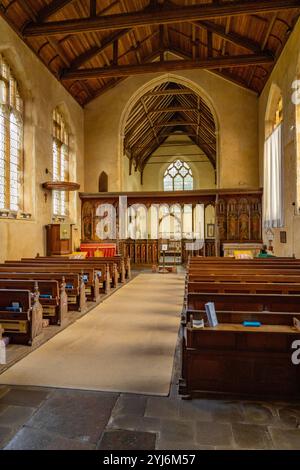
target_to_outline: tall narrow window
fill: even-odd
[[[295,82],[296,88],[295,96],[296,116],[296,126],[297,156],[296,164],[297,170],[297,213],[299,216],[300,212],[300,78]]]
[[[4,57],[0,53],[0,208],[12,211],[18,211],[21,203],[20,198],[20,182],[22,161],[23,143],[23,102],[20,96],[18,85],[7,62]]]
[[[268,135],[265,142],[264,163],[264,225],[266,229],[274,227],[275,228],[282,227],[284,223],[283,218],[283,168],[282,132],[283,124],[283,111],[282,98],[280,95],[275,104],[274,114],[270,116],[268,123]]]
[[[53,140],[52,144],[53,158],[53,181],[69,181],[69,133],[64,118],[58,109],[53,110]],[[57,216],[68,216],[69,212],[69,203],[68,192],[64,191],[53,191],[53,214]]]
[[[188,190],[193,190],[193,177],[192,172],[188,164],[180,160],[177,160],[169,166],[165,172],[164,177],[164,191]]]

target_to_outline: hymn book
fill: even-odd
[[[209,302],[205,304],[205,310],[207,315],[208,323],[210,327],[215,327],[218,325],[218,321],[215,309],[215,306],[213,302]]]

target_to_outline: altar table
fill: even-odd
[[[81,243],[80,247],[80,251],[88,253],[87,257],[93,257],[98,255],[105,257],[112,257],[116,255],[116,244],[114,243]],[[95,254],[96,250],[97,252],[95,256]]]

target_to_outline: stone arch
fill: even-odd
[[[276,83],[272,83],[269,93],[265,116],[265,138],[270,137],[268,136],[272,133],[273,127],[274,118],[279,100],[282,96],[282,92],[280,88]]]
[[[150,80],[139,88],[129,99],[122,112],[119,124],[119,134],[118,157],[119,167],[122,168],[124,155],[123,150],[123,146],[125,135],[125,129],[127,121],[131,111],[139,99],[146,93],[152,89],[166,82],[173,82],[191,89],[193,91],[204,99],[209,107],[214,119],[216,139],[216,163],[217,187],[219,184],[218,180],[219,176],[220,160],[219,142],[220,120],[219,118],[213,102],[208,93],[202,87],[191,80],[172,73],[168,73],[154,79]],[[124,183],[121,179],[121,186],[124,187]]]

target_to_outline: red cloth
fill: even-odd
[[[92,257],[96,256],[94,255],[96,250],[99,250],[103,252],[104,257],[112,257],[116,255],[116,244],[110,243],[82,243],[80,246],[80,251],[88,253],[87,257]]]

